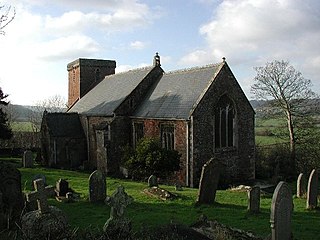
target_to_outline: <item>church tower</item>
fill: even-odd
[[[115,74],[116,62],[112,60],[87,59],[86,59],[80,58],[72,62],[67,65],[68,75],[68,108],[69,108],[89,91],[105,78],[108,75]]]

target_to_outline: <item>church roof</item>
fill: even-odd
[[[45,113],[44,118],[42,118],[46,121],[46,125],[48,129],[50,136],[57,137],[65,137],[80,138],[84,137],[83,129],[79,118],[79,115],[76,113],[67,114],[67,113],[58,112],[56,113]]]
[[[108,76],[78,101],[74,105],[68,112],[77,112],[81,114],[88,115],[95,115],[112,116],[115,110],[123,101],[137,86],[147,75],[154,67],[150,65],[150,67],[141,68],[132,70],[126,72],[114,74]]]
[[[211,84],[215,77],[222,67],[224,62],[217,64],[209,65],[202,67],[181,70],[165,73],[160,80],[154,90],[139,107],[134,114],[134,117],[147,118],[188,119],[192,111],[196,106],[207,89]]]
[[[155,81],[156,85],[150,89],[144,100],[139,105],[131,116],[138,118],[153,118],[176,119],[188,119],[199,102],[226,61],[221,62],[221,63],[187,69],[180,70],[164,73],[159,81]],[[108,76],[71,107],[68,112],[76,112],[83,115],[100,116],[113,116],[115,111],[126,98],[152,70],[155,66],[150,66]]]

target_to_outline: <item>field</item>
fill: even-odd
[[[111,195],[119,184],[124,186],[127,193],[133,197],[134,201],[127,209],[127,215],[132,221],[135,232],[143,227],[152,228],[158,227],[173,222],[188,225],[192,224],[203,214],[207,216],[210,220],[216,220],[223,224],[252,232],[258,236],[265,237],[270,234],[270,223],[269,223],[271,199],[270,195],[262,196],[261,203],[261,213],[254,215],[247,213],[247,192],[236,192],[229,190],[218,190],[216,198],[216,203],[213,205],[205,205],[197,207],[194,205],[197,195],[197,189],[186,188],[182,191],[176,192],[173,186],[160,186],[178,195],[177,199],[169,201],[164,201],[149,197],[141,192],[148,184],[141,182],[135,182],[128,180],[123,180],[112,178],[107,178],[107,194]],[[33,176],[40,173],[45,175],[48,184],[55,185],[56,181],[61,178],[67,179],[71,188],[76,192],[80,194],[81,198],[78,202],[72,203],[60,203],[53,199],[49,199],[49,203],[58,207],[64,211],[67,215],[70,223],[73,227],[83,229],[89,228],[96,229],[101,229],[105,222],[109,218],[110,207],[104,204],[92,204],[88,202],[88,181],[89,173],[43,168],[40,167],[36,168],[19,168],[22,175],[22,190],[28,193],[31,189],[31,180]],[[319,210],[309,211],[305,209],[306,204],[306,200],[294,198],[294,210],[292,222],[293,226],[293,232],[295,239],[307,240],[308,239],[319,239],[319,230],[320,214]],[[13,162],[19,167],[21,159],[14,159],[10,158],[1,160]],[[292,184],[293,193],[295,191],[295,184]]]

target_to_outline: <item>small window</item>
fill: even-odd
[[[100,70],[98,67],[95,72],[95,81],[98,82],[100,81]]]
[[[234,146],[234,121],[235,113],[232,101],[226,96],[224,96],[219,100],[217,108],[215,112],[215,147],[217,148],[230,147]]]
[[[134,133],[134,137],[133,141],[134,147],[136,147],[138,142],[139,142],[140,139],[144,137],[144,131],[143,122],[136,122],[136,124],[135,122],[133,126],[134,130],[133,128]]]
[[[168,150],[174,150],[174,143],[175,145],[174,138],[174,125],[170,124],[171,125],[161,125],[161,139],[162,147]]]

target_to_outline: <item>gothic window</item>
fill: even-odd
[[[134,147],[136,147],[138,142],[142,137],[143,139],[144,134],[144,131],[143,122],[135,122],[133,125],[134,134],[133,138],[134,137],[133,141]]]
[[[164,125],[161,125],[161,139],[162,147],[169,150],[174,150],[174,125],[172,124],[168,124]]]
[[[233,104],[230,98],[229,98],[225,95],[220,98],[215,113],[215,147],[218,148],[226,147],[230,147],[234,146],[234,124],[235,112]]]

